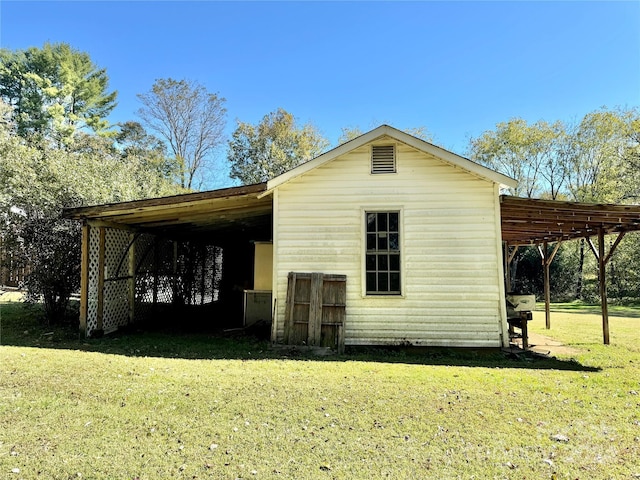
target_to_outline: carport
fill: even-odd
[[[640,231],[640,206],[634,205],[604,204],[594,204],[548,200],[530,199],[508,196],[501,196],[501,220],[504,249],[506,284],[510,286],[509,273],[509,266],[519,246],[537,246],[542,262],[544,274],[545,308],[546,328],[550,328],[550,266],[562,242],[584,238],[598,261],[599,292],[601,300],[603,339],[605,344],[610,344],[606,275],[602,273],[627,232]],[[608,253],[605,248],[605,239],[606,235],[616,235]],[[592,240],[595,236],[597,243]]]
[[[253,286],[254,242],[269,242],[272,237],[272,196],[260,196],[266,189],[266,183],[253,185],[136,201],[69,209],[64,212],[65,217],[82,221],[82,258],[80,312],[80,331],[87,336],[98,336],[135,322],[159,318],[158,314],[170,307],[183,307],[189,314],[174,316],[173,322],[186,323],[197,317],[209,327],[215,327],[217,322],[225,322],[225,327],[242,325],[242,292]]]

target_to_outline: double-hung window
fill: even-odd
[[[366,246],[365,260],[366,278],[366,295],[401,295],[400,256],[400,212],[396,211],[365,212]]]

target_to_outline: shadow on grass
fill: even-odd
[[[138,328],[115,332],[101,338],[79,338],[77,327],[71,325],[51,327],[47,326],[40,320],[41,312],[35,307],[16,302],[0,304],[0,346],[12,346],[71,350],[124,356],[208,360],[228,359],[249,360],[286,360],[343,362],[356,361],[442,366],[457,366],[499,368],[545,369],[598,372],[600,368],[585,366],[572,359],[560,359],[531,354],[514,354],[495,349],[471,349],[408,347],[347,347],[345,355],[319,355],[293,347],[272,348],[268,339],[268,332],[261,332],[263,337],[243,335],[236,332],[187,332],[178,328],[150,329],[144,330]]]

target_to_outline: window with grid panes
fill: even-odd
[[[392,211],[390,212],[365,212],[366,232],[366,249],[365,258],[366,280],[366,293],[372,295],[401,295],[400,263],[399,212]]]

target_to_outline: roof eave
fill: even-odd
[[[256,194],[261,199],[262,193],[266,191],[266,182],[243,186],[226,188],[201,192],[189,193],[170,196],[113,203],[63,209],[63,217],[69,219],[82,220],[90,218],[98,218],[103,214],[112,213],[124,210],[128,210],[136,208],[149,208],[176,205],[197,201],[204,201],[222,198]]]

